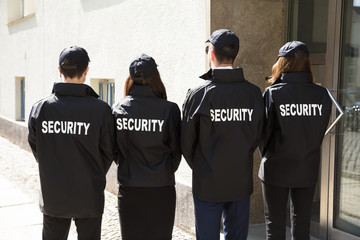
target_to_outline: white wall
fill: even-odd
[[[159,70],[166,87],[169,100],[176,102],[180,109],[188,88],[201,82],[198,76],[206,70],[204,46],[209,33],[206,32],[206,11],[205,0],[103,0],[81,0],[77,1],[69,0],[55,1],[35,0],[35,16],[11,26],[7,26],[8,21],[7,12],[7,0],[0,0],[0,116],[15,120],[15,78],[19,76],[25,76],[26,96],[26,119],[34,102],[50,94],[53,83],[60,80],[57,68],[59,53],[66,47],[73,45],[84,47],[88,52],[91,60],[87,83],[90,85],[90,78],[108,78],[115,79],[116,85],[116,102],[122,97],[124,81],[128,75],[128,67],[131,60],[143,52],[154,57],[159,66]]]

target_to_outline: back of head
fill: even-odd
[[[278,58],[277,62],[273,65],[272,70],[272,75],[268,81],[271,84],[275,82],[280,76],[281,78],[282,73],[299,72],[308,72],[312,73],[311,67],[311,63],[309,57],[309,51],[306,45],[299,41],[294,41],[284,44],[279,50]]]
[[[156,96],[163,99],[167,100],[166,90],[159,73],[157,69],[157,65],[154,59],[146,54],[142,54],[142,55],[134,59],[131,63],[129,69],[130,74],[125,83],[124,92],[125,96],[129,95],[131,87],[135,84],[136,85],[149,85]]]
[[[213,51],[217,60],[221,63],[233,63],[236,58],[238,54],[239,48],[239,39],[234,32],[231,31],[226,29],[220,29],[215,31],[214,31],[210,37],[206,42],[210,42],[213,46]]]
[[[90,60],[86,51],[86,50],[80,47],[76,46],[72,46],[67,48],[66,48],[60,53],[59,60],[59,66],[61,71],[65,78],[73,78],[75,77],[80,78],[84,72],[87,68]]]

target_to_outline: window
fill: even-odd
[[[114,79],[91,79],[91,86],[98,94],[100,99],[106,102],[111,106],[114,104],[115,100],[115,86]]]
[[[19,19],[20,20],[26,18],[34,16],[35,10],[35,0],[9,0],[7,1],[8,11],[8,22],[11,23],[17,23]]]
[[[327,39],[328,11],[328,0],[290,0],[290,25],[289,40],[297,40],[305,42],[309,48],[310,53],[321,54],[326,52]]]
[[[113,105],[115,98],[115,89],[114,82],[100,82],[99,85],[99,98],[104,101],[108,103],[111,107]]]
[[[16,97],[15,101],[16,111],[16,120],[20,121],[24,121],[25,119],[25,78],[23,77],[16,77],[16,81],[15,86],[16,91],[15,95]]]

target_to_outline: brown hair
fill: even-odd
[[[136,81],[136,84],[134,81],[129,75],[126,80],[124,90],[124,96],[128,96],[130,92],[131,87],[135,84],[145,85],[149,85],[152,89],[153,92],[156,96],[165,100],[167,100],[166,90],[164,85],[160,77],[158,70],[156,70],[156,73],[149,77],[143,80],[141,81],[143,82]],[[142,73],[138,73],[134,75],[137,76],[135,77],[142,76]]]
[[[225,45],[222,49],[218,48],[213,45],[212,44],[213,50],[213,51],[217,60],[218,60],[220,64],[226,64],[231,63],[232,65],[236,58],[238,53],[238,49],[236,49],[234,45]]]
[[[66,59],[61,63],[60,68],[61,72],[64,76],[66,78],[75,78],[73,77],[81,78],[81,77],[87,68],[88,67],[88,63],[84,65],[84,64],[78,67],[74,67],[73,69],[73,65],[76,65],[76,63],[70,60]],[[69,66],[72,68],[67,68],[67,66]]]
[[[280,77],[282,73],[291,72],[308,72],[312,73],[311,64],[309,57],[304,57],[306,58],[300,57],[279,57],[278,61],[273,65],[272,70],[272,76],[269,77],[268,82],[268,83],[272,84]],[[306,53],[302,50],[298,50],[297,53],[302,54]]]

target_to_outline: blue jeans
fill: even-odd
[[[221,217],[223,217],[223,229],[224,235],[226,240],[245,240],[247,239],[249,223],[249,214],[250,198],[248,198],[236,201],[226,202],[208,202],[199,200],[194,197],[195,216],[196,226],[196,236],[197,240],[220,240]]]

